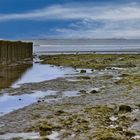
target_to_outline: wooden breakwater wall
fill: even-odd
[[[0,44],[0,64],[7,64],[13,62],[15,62],[27,59],[32,59],[33,48],[33,44],[32,42],[28,42],[14,41],[2,41],[1,39]]]

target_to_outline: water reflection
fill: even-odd
[[[22,77],[22,78],[16,81],[11,85],[14,89],[15,88],[21,87],[19,86],[25,83],[34,83],[50,80],[62,77],[68,74],[73,74],[75,73],[74,69],[70,68],[65,68],[54,66],[53,66],[46,64],[34,63],[32,67],[32,68],[29,69]]]
[[[36,101],[40,98],[46,97],[44,96],[56,95],[56,91],[53,91],[49,90],[45,92],[41,91],[34,91],[34,93],[30,94],[26,93],[22,95],[19,95],[11,96],[7,94],[4,95],[0,97],[0,116],[10,112],[14,110],[16,110],[20,108],[22,108],[31,104],[35,102],[38,102]]]
[[[18,80],[21,79],[22,75],[24,75],[25,72],[32,67],[32,64],[24,64],[20,65],[10,66],[0,67],[0,89],[3,89],[11,86],[12,84],[13,83]]]
[[[10,66],[4,67],[0,69],[0,89],[9,88],[7,87],[17,88],[26,83],[33,83],[45,81],[54,79],[71,75],[78,73],[72,68],[68,68],[53,66],[45,64],[34,63],[32,64],[24,64],[16,66]],[[35,102],[40,98],[54,94],[56,93],[53,91],[48,91],[44,92],[38,91],[33,91],[33,94],[25,93],[22,95],[17,95],[13,96],[8,94],[9,93],[1,94],[0,97],[0,116],[23,107],[31,104]]]

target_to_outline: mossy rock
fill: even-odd
[[[136,134],[135,133],[130,131],[126,131],[125,134],[126,136],[130,137],[134,137]]]
[[[52,130],[52,126],[51,126],[47,124],[41,124],[39,127],[40,130],[43,131],[51,131]]]
[[[130,106],[126,105],[120,105],[119,108],[119,112],[132,112],[132,108]]]
[[[102,130],[98,129],[96,137],[96,140],[124,140],[120,137],[122,136],[118,133],[116,133],[116,131],[112,129],[108,129],[104,128],[105,129],[100,129]]]
[[[45,122],[44,123],[42,122],[39,126],[39,131],[41,136],[45,136],[49,134],[51,134],[51,133],[53,129],[53,127],[49,124]]]
[[[55,112],[55,116],[56,115],[58,116],[63,114],[66,113],[62,110],[57,110],[59,111]]]

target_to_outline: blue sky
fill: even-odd
[[[140,4],[139,0],[80,0],[0,0],[0,39],[23,39],[44,38],[140,38]]]

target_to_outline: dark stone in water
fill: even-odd
[[[85,90],[81,90],[78,92],[82,93],[86,93],[86,91]]]
[[[86,73],[86,70],[81,70],[80,73]]]
[[[39,103],[42,101],[40,100],[36,101]]]
[[[98,93],[100,91],[98,91],[94,89],[95,90],[93,90],[89,93]]]

